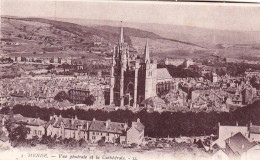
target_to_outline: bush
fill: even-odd
[[[61,102],[65,100],[68,100],[69,98],[69,97],[65,91],[61,91],[59,92],[58,92],[56,96],[55,95],[54,100]]]
[[[98,142],[99,147],[100,146],[104,146],[105,144],[105,137],[102,137]]]

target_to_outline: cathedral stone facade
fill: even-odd
[[[171,77],[169,73],[165,67],[166,74],[160,75],[162,73],[158,73],[159,69],[157,69],[157,60],[151,60],[150,57],[148,43],[148,39],[146,42],[143,58],[132,58],[129,53],[129,46],[124,40],[124,34],[123,27],[121,27],[119,40],[118,44],[114,49],[112,60],[111,74],[110,97],[110,105],[114,104],[116,106],[120,106],[129,105],[135,107],[140,104],[144,100],[153,97],[157,96],[157,86],[158,80],[163,79],[171,80]]]

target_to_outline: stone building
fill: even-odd
[[[69,97],[69,101],[75,104],[81,104],[85,103],[86,98],[90,95],[90,91],[89,90],[81,89],[71,89],[68,91]]]
[[[127,131],[127,135],[126,140],[127,144],[133,144],[133,143],[138,145],[142,144],[143,141],[144,143],[144,126],[140,121],[140,119],[137,119],[137,122],[132,122],[132,126]]]
[[[34,118],[24,117],[22,115],[18,114],[19,115],[14,115],[15,127],[20,126],[18,125],[23,125],[28,128],[30,129],[28,130],[26,139],[31,139],[35,136],[39,137],[37,138],[42,138],[42,137],[45,133],[45,127],[46,121],[42,120],[38,118]]]
[[[89,130],[89,141],[93,143],[95,143],[103,139],[104,141],[105,142],[116,143],[121,143],[125,141],[125,134],[127,129],[128,129],[128,125],[126,123],[112,122],[110,120],[104,121],[100,121],[93,119],[93,120],[91,123]],[[123,136],[124,138],[122,138]]]

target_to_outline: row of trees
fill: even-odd
[[[69,118],[74,118],[76,114],[79,119],[90,120],[94,118],[105,121],[105,120],[109,119],[116,122],[127,122],[130,124],[138,118],[140,118],[142,123],[145,125],[145,135],[153,137],[172,137],[181,136],[179,135],[188,136],[198,136],[206,134],[216,134],[218,127],[218,122],[224,125],[235,125],[237,121],[241,125],[247,125],[251,121],[253,124],[260,125],[260,101],[256,101],[255,103],[251,104],[246,107],[240,108],[234,111],[229,113],[223,112],[219,113],[215,112],[205,113],[207,112],[188,112],[184,113],[180,112],[169,112],[157,113],[159,112],[148,113],[147,111],[143,110],[137,113],[134,113],[128,110],[120,110],[108,112],[101,110],[90,110],[86,111],[81,109],[75,109],[60,110],[52,108],[50,109],[36,107],[38,106],[17,105],[13,107],[12,112],[15,114],[20,114],[26,117],[32,117],[36,118],[39,117],[44,120],[48,121],[50,116],[54,114]],[[7,109],[2,109],[1,112],[8,113]]]
[[[187,68],[183,65],[176,66],[172,65],[166,65],[158,64],[158,68],[168,68],[166,69],[170,72],[169,73],[172,77],[185,78],[190,77],[194,78],[198,78],[201,77],[201,74],[198,67],[194,65],[193,66],[189,66],[189,68]]]
[[[243,63],[221,62],[213,62],[209,63],[205,63],[205,65],[211,66],[216,68],[216,71],[218,75],[224,75],[228,74],[232,76],[240,76],[244,75],[245,71],[250,70],[259,70],[260,66],[259,64],[253,64]],[[219,68],[220,66],[223,67],[225,68],[223,68]]]

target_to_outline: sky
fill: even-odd
[[[200,27],[207,28],[227,30],[259,31],[260,31],[260,4],[239,4],[235,3],[231,4],[223,3],[187,3],[165,2],[138,2],[106,1],[74,1],[68,0],[64,1],[58,0],[1,0],[1,15],[17,16],[24,17],[47,17],[70,18],[95,19],[100,20],[109,20],[148,23],[159,23],[177,25]]]

